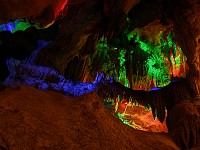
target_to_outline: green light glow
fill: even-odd
[[[15,32],[20,30],[24,31],[31,26],[29,23],[23,22],[19,22],[15,28],[12,32],[12,33],[16,33]]]
[[[131,123],[124,119],[124,114],[117,113],[116,116],[117,117],[125,124],[131,126]]]
[[[166,73],[169,72],[168,68],[164,66],[166,66],[166,64],[164,60],[163,55],[156,55],[154,54],[150,57],[149,57],[146,63],[147,73],[149,77],[155,79],[156,81],[156,85],[159,86],[163,86],[167,85],[170,81],[169,82],[170,75]]]
[[[96,69],[104,73],[105,73],[106,76],[112,76],[116,77],[117,81],[120,82],[127,87],[129,86],[129,82],[126,76],[126,70],[125,63],[126,59],[125,58],[126,52],[125,48],[124,50],[120,50],[119,48],[115,47],[109,47],[105,41],[107,40],[105,39],[101,39],[97,45],[96,47],[97,53],[92,58],[93,62],[100,62],[97,64],[95,64],[95,66],[99,65],[99,69]]]
[[[127,87],[129,87],[129,82],[126,76],[126,70],[125,65],[124,65],[126,60],[125,59],[126,50],[121,50],[119,53],[119,58],[118,58],[120,63],[119,78],[118,77],[119,82],[120,82]]]
[[[134,34],[132,32],[127,35],[129,42],[134,36]]]
[[[132,32],[129,34],[122,34],[121,36],[127,36],[127,39],[120,37],[120,36],[112,41],[112,44],[107,44],[106,39],[101,39],[98,44],[96,48],[97,52],[92,59],[94,63],[95,62],[100,62],[95,64],[95,66],[99,66],[97,70],[105,73],[105,76],[115,76],[118,82],[122,83],[124,86],[129,87],[136,90],[151,90],[149,89],[156,86],[161,87],[165,86],[171,82],[171,77],[176,76],[180,77],[184,77],[186,71],[185,67],[186,65],[185,58],[181,50],[174,41],[174,35],[172,31],[165,33],[161,30],[155,39],[157,40],[148,40],[148,38],[145,39],[144,36],[137,34],[140,32]],[[138,128],[134,123],[126,121],[125,118],[125,114],[119,113],[115,115],[124,123],[130,125],[135,128]],[[125,100],[123,96],[118,95],[118,97],[113,101],[113,105],[115,105],[115,112],[118,112],[118,106],[120,106],[120,102]],[[132,106],[139,106],[136,100],[130,97],[129,100]],[[157,118],[157,110],[155,110],[154,114],[154,120],[158,119]],[[145,106],[145,109],[151,110],[150,106]]]
[[[116,69],[119,68],[115,61],[116,60],[118,59],[118,53],[116,48],[110,48],[107,43],[105,38],[101,38],[96,46],[96,53],[95,55],[91,55],[91,61],[92,63],[90,67],[91,68],[90,72],[95,75],[97,71],[98,72],[102,72],[107,76],[112,76],[117,78],[118,76],[118,72],[120,72]]]
[[[96,65],[100,65],[99,70],[105,73],[106,76],[115,76],[118,82],[121,82],[124,86],[128,87],[132,87],[132,89],[141,90],[148,90],[155,86],[163,87],[170,83],[171,77],[175,76],[179,76],[184,77],[186,71],[185,66],[185,61],[184,56],[181,50],[174,41],[174,35],[173,31],[165,33],[167,31],[161,31],[155,36],[150,34],[151,38],[144,38],[145,36],[141,35],[139,29],[131,32],[128,34],[125,28],[123,33],[115,39],[113,39],[112,43],[108,45],[105,38],[101,39],[97,47],[97,54],[92,60],[97,60],[95,58],[99,58],[102,60]],[[152,41],[152,37],[156,39]],[[126,38],[123,37],[126,36]]]
[[[182,73],[178,73],[177,74],[179,68],[179,72],[180,72],[180,64],[186,62],[183,62],[183,59],[181,59],[179,54],[177,54],[178,52],[182,54],[182,52],[178,46],[176,44],[173,39],[174,35],[173,36],[172,31],[170,31],[167,36],[167,40],[163,40],[163,32],[160,33],[158,37],[158,41],[160,41],[156,44],[154,44],[149,41],[145,41],[141,40],[140,35],[137,33],[131,32],[131,33],[127,35],[128,41],[133,40],[137,43],[139,44],[139,51],[143,51],[148,53],[149,55],[147,59],[144,64],[147,74],[148,77],[155,80],[155,86],[159,86],[162,87],[168,84],[169,84],[171,76],[176,75],[180,76],[180,74]],[[172,50],[172,55],[170,54],[170,50]],[[170,65],[170,62],[171,62],[172,65]],[[165,61],[168,60],[170,60],[169,61]],[[174,72],[175,72],[177,73],[173,73]]]
[[[140,41],[139,44],[140,42],[140,48],[145,51],[149,51],[150,49],[150,47],[145,43]]]
[[[23,31],[30,27],[32,25],[29,23],[25,22],[21,19],[18,19],[12,22],[8,22],[10,23],[0,25],[0,32],[3,31],[10,31],[11,33],[15,33],[17,31],[22,30]]]
[[[169,41],[167,43],[169,47],[172,47],[173,46],[173,42],[171,37],[171,33],[170,31],[167,37],[167,41]]]

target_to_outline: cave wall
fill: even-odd
[[[5,23],[16,20],[16,19],[21,18],[29,18],[34,21],[42,24],[45,26],[54,21],[55,21],[56,17],[58,17],[60,12],[64,7],[68,1],[69,0],[58,0],[60,1],[45,0],[41,1],[37,0],[28,0],[30,1],[24,0],[15,0],[9,1],[9,2],[5,0],[1,0],[0,11],[0,24]]]
[[[41,51],[35,60],[36,64],[47,66],[51,66],[58,70],[62,74],[64,74],[66,68],[69,62],[76,56],[82,61],[87,61],[89,55],[95,53],[95,47],[99,39],[104,36],[110,39],[114,36],[119,32],[124,23],[125,15],[123,9],[126,5],[123,0],[118,0],[117,2],[112,0],[108,1],[102,1],[98,0],[96,1],[89,1],[81,3],[77,5],[69,5],[68,13],[60,22],[61,27],[61,31],[56,39],[47,47],[41,50]],[[114,23],[118,21],[118,24]],[[74,74],[78,74],[75,71]],[[89,63],[86,65],[89,66]]]
[[[73,57],[78,56],[80,60],[83,60],[88,56],[83,53],[83,49],[87,51],[86,54],[94,53],[94,46],[99,34],[96,30],[98,30],[99,23],[101,18],[101,15],[98,9],[99,6],[97,2],[92,1],[87,3],[83,3],[79,5],[73,6],[69,6],[68,15],[61,20],[60,25],[61,23],[61,28],[59,34],[53,42],[49,45],[43,49],[41,51],[35,60],[36,64],[41,65],[47,66],[51,66],[56,69],[61,73],[64,74],[66,68],[69,61],[73,59]],[[83,46],[87,46],[86,50]],[[90,10],[88,8],[94,8]],[[87,47],[90,46],[90,48]]]
[[[187,58],[187,61],[189,69],[189,73],[187,77],[191,87],[195,92],[194,99],[198,100],[199,102],[200,92],[200,65],[199,67],[200,61],[200,56],[199,58],[200,52],[200,5],[198,1],[194,0],[190,1],[185,1],[185,3],[181,3],[178,1],[173,2],[174,12],[174,30],[176,37],[177,42],[178,42]],[[177,5],[178,2],[182,5]]]

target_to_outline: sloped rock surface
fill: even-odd
[[[105,107],[102,100],[97,96],[95,92],[90,93],[77,98],[69,98],[61,94],[53,92],[37,90],[31,87],[22,86],[15,89],[8,88],[0,93],[0,147],[2,148],[16,150],[43,149],[54,149],[58,150],[75,149],[119,149],[134,149],[141,150],[146,149],[151,150],[178,149],[177,147],[167,134],[149,133],[136,130],[124,124],[110,113]]]

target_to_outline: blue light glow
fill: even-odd
[[[31,25],[28,23],[19,19],[12,22],[8,22],[10,23],[0,25],[0,32],[3,31],[11,31],[9,32],[13,33],[19,30],[23,30],[23,31],[30,27]]]
[[[6,23],[8,24],[4,24],[0,25],[0,31],[8,31],[12,32],[15,28],[19,22],[19,20],[15,20],[17,21]]]
[[[96,89],[98,82],[99,81],[85,83],[81,82],[76,82],[69,80],[65,79],[63,75],[58,74],[58,72],[52,68],[41,66],[34,65],[26,62],[22,62],[18,60],[12,58],[8,60],[7,61],[7,65],[9,69],[10,73],[10,75],[4,82],[5,85],[10,86],[25,85],[32,86],[38,89],[43,90],[54,90],[62,93],[68,96],[80,96],[84,94],[88,93]]]

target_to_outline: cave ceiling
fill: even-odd
[[[200,35],[199,31],[200,23],[199,12],[200,14],[200,4],[199,0],[155,0],[151,1],[145,0],[106,0],[108,1],[100,0],[60,0],[56,1],[48,0],[43,0],[39,1],[35,0],[28,1],[16,0],[10,1],[2,0],[0,7],[0,22],[1,24],[21,18],[25,18],[41,25],[40,27],[43,28],[50,26],[56,21],[60,29],[54,31],[58,34],[54,36],[53,41],[48,47],[41,50],[41,52],[36,59],[36,63],[42,65],[55,67],[59,72],[63,74],[68,62],[75,56],[79,56],[84,59],[90,54],[95,54],[95,46],[98,40],[103,36],[107,38],[109,43],[111,38],[114,38],[119,35],[125,24],[127,16],[131,21],[128,30],[129,33],[137,29],[141,29],[143,38],[150,38],[150,36],[155,31],[158,36],[159,30],[166,31],[171,31],[173,29],[176,34],[176,40],[182,48],[188,59],[189,64],[195,74],[199,68],[199,47]],[[191,55],[192,51],[198,55]],[[185,42],[185,38],[190,42]],[[185,25],[181,23],[185,21]],[[180,31],[185,31],[184,33]]]
[[[143,37],[155,41],[158,39],[151,39],[153,35],[157,36],[162,32],[168,32],[175,29],[176,39],[179,44],[188,58],[188,62],[194,73],[197,73],[199,59],[194,58],[193,52],[197,52],[199,40],[199,28],[200,24],[199,13],[200,9],[198,0],[154,0],[150,1],[146,0],[94,0],[57,0],[59,1],[45,0],[41,1],[37,0],[32,0],[28,1],[24,0],[17,0],[8,2],[5,0],[1,0],[0,11],[0,24],[7,23],[21,18],[25,18],[33,24],[40,24],[39,29],[50,27],[53,28],[54,35],[50,37],[54,40],[47,47],[42,49],[40,53],[35,60],[36,64],[53,67],[61,73],[64,74],[69,61],[76,56],[80,57],[82,59],[86,59],[88,55],[95,53],[95,47],[98,41],[102,37],[106,37],[109,42],[112,38],[116,38],[120,33],[126,23],[127,16],[131,22],[127,28],[129,33],[133,31],[138,30]],[[53,34],[46,30],[40,30],[34,33],[40,34],[40,38],[48,39],[48,36]],[[188,37],[191,44],[188,44],[183,40]],[[182,26],[182,21],[187,23],[184,24]],[[185,34],[184,34],[180,31],[185,31]],[[195,65],[192,64],[195,60]],[[32,31],[31,37],[34,32]],[[42,31],[45,34],[41,34]],[[29,34],[31,29],[29,29]]]

